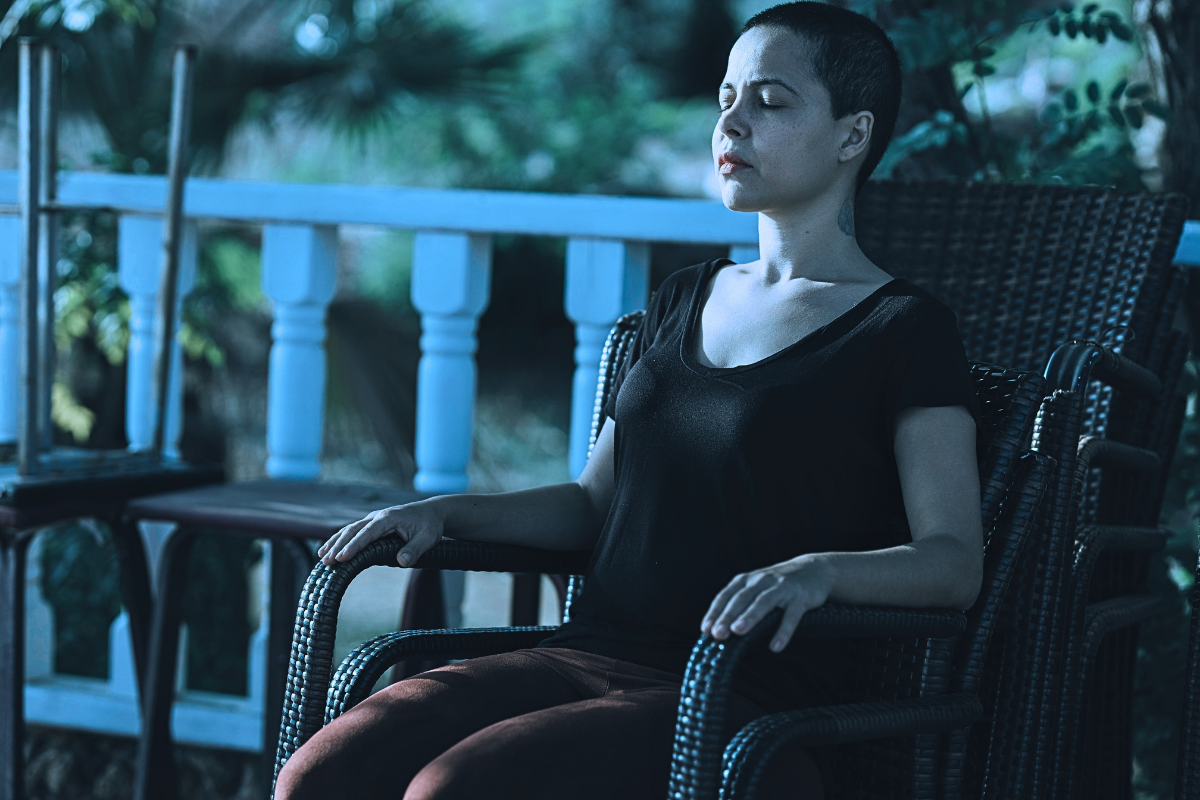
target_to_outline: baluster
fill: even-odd
[[[153,384],[156,314],[156,301],[162,264],[162,223],[159,217],[125,215],[119,220],[118,239],[118,280],[130,299],[130,337],[127,360],[126,431],[130,450],[144,450],[152,445],[155,417],[155,402]],[[182,367],[182,349],[177,340],[173,344],[169,382],[165,450],[168,456],[177,457],[183,416]],[[181,325],[182,300],[194,285],[199,257],[197,228],[195,221],[185,221],[181,245],[176,312],[176,335]]]
[[[253,572],[248,575],[248,594],[253,593],[258,595],[258,623],[250,638],[247,657],[247,693],[248,707],[265,718],[265,705],[267,686],[267,670],[268,648],[272,599],[270,595],[272,556],[272,544],[270,540],[262,540],[260,545],[262,549],[261,557]]]
[[[759,248],[757,244],[753,245],[745,244],[737,244],[730,247],[728,258],[738,264],[743,264],[756,261],[760,258]]]
[[[416,437],[415,456],[418,469],[413,484],[418,491],[433,493],[461,492],[467,488],[466,467],[470,456],[476,380],[475,352],[477,323],[490,298],[491,244],[489,236],[454,233],[418,232],[414,240],[411,293],[413,305],[421,313],[422,331],[420,342],[422,353],[418,372]]]
[[[20,316],[19,297],[20,275],[20,216],[4,215],[0,217],[0,444],[14,443],[17,438],[19,387],[20,378],[19,369]]]
[[[136,671],[134,661],[128,612],[123,608],[110,626],[109,635],[109,665],[107,690],[110,695],[136,699],[138,692]]]
[[[25,681],[51,677],[53,672],[55,637],[54,610],[42,594],[42,536],[35,536],[30,543],[26,558],[25,613]]]
[[[334,294],[337,245],[337,229],[329,226],[271,225],[264,227],[262,249],[263,289],[274,305],[268,391],[267,449],[266,472],[273,478],[312,480],[320,474],[326,369],[324,346],[326,309]]]
[[[567,243],[565,305],[567,315],[576,325],[575,371],[573,380],[569,448],[569,465],[571,476],[578,477],[586,462],[597,384],[598,369],[604,342],[611,327],[621,315],[644,307],[648,298],[649,276],[649,247],[646,243],[574,237]]]

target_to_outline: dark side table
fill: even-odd
[[[260,480],[199,488],[143,498],[129,504],[127,514],[130,519],[174,522],[178,526],[163,544],[151,631],[137,766],[135,800],[173,800],[177,794],[170,723],[174,695],[177,654],[187,558],[197,534],[203,528],[219,528],[256,538],[271,538],[270,605],[263,725],[263,785],[269,794],[278,735],[299,589],[316,562],[308,542],[323,542],[338,530],[378,509],[421,499],[424,495],[400,489],[278,480]]]
[[[219,467],[198,467],[177,462],[130,466],[119,460],[84,474],[65,472],[18,477],[14,466],[0,463],[0,800],[18,800],[24,796],[24,707],[25,561],[28,544],[38,529],[71,519],[94,518],[109,524],[119,560],[121,599],[129,616],[135,664],[140,687],[144,685],[151,603],[148,567],[138,528],[123,515],[128,501],[139,496],[222,481],[224,471]]]

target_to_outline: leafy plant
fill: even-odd
[[[1140,128],[1148,116],[1166,119],[1170,113],[1153,95],[1149,85],[1119,78],[1106,93],[1097,78],[1086,80],[1080,88],[1067,86],[1043,109],[1029,106],[1007,114],[1002,124],[988,106],[988,85],[1003,63],[1041,40],[1087,40],[1099,48],[1107,42],[1132,43],[1134,30],[1120,13],[1091,2],[1079,9],[1069,3],[1059,7],[1030,9],[1028,3],[988,0],[963,4],[938,2],[911,13],[901,13],[899,4],[865,0],[855,6],[884,24],[896,44],[909,79],[931,83],[935,106],[896,136],[877,174],[882,178],[907,169],[915,157],[949,149],[958,152],[956,177],[980,180],[1012,180],[1107,184],[1142,190],[1141,169],[1135,164],[1127,130]],[[977,101],[978,113],[969,113],[963,102],[969,96]]]

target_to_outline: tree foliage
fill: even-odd
[[[218,165],[233,128],[248,117],[268,122],[284,107],[306,118],[358,131],[385,123],[403,99],[412,96],[462,96],[501,84],[526,47],[520,43],[486,47],[473,30],[433,12],[427,0],[340,0],[296,3],[283,0],[233,0],[209,9],[180,0],[28,0],[11,4],[0,24],[0,72],[15,75],[16,37],[32,34],[59,46],[64,54],[66,92],[70,111],[94,116],[108,136],[112,150],[101,158],[112,171],[164,172],[170,101],[170,58],[175,45],[186,42],[199,45],[192,133],[196,167],[211,170]],[[10,84],[7,102],[14,100]]]
[[[1107,48],[1129,46],[1135,37],[1131,23],[1119,12],[1094,3],[1048,7],[1021,0],[933,1],[912,3],[901,0],[854,0],[850,5],[880,22],[895,42],[906,74],[906,97],[897,136],[881,164],[879,177],[950,177],[971,179],[1104,184],[1131,190],[1144,190],[1140,168],[1134,161],[1128,130],[1140,128],[1148,116],[1167,118],[1168,111],[1145,83],[1133,84],[1124,76],[1105,89],[1099,80],[1086,77],[1081,86],[1067,86],[1041,108],[1026,106],[999,118],[987,108],[988,85],[997,77],[998,63],[1038,40],[1089,40],[1098,56]],[[964,102],[970,92],[978,100],[979,113],[969,113]]]

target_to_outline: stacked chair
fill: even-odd
[[[984,413],[979,452],[987,549],[984,591],[969,613],[827,605],[807,614],[796,636],[808,647],[827,637],[853,637],[858,654],[836,706],[776,714],[748,725],[727,747],[721,736],[731,675],[744,648],[759,646],[760,631],[725,642],[698,641],[685,677],[671,776],[672,798],[751,797],[761,765],[784,740],[829,747],[838,775],[828,797],[1082,797],[1084,764],[1094,773],[1099,742],[1115,746],[1117,796],[1128,796],[1128,715],[1136,625],[1159,607],[1140,592],[1149,553],[1164,541],[1154,525],[1183,407],[1174,394],[1189,342],[1173,325],[1185,278],[1170,265],[1187,206],[1178,196],[1124,195],[1099,188],[872,182],[859,199],[859,242],[882,268],[925,287],[956,312]],[[384,671],[399,661],[472,657],[530,646],[549,636],[550,627],[392,633],[361,644],[333,674],[332,650],[338,603],[351,578],[370,565],[394,565],[399,540],[381,539],[338,567],[316,566],[305,587],[298,610],[276,769],[316,730],[364,698]],[[445,540],[420,560],[423,567],[575,575],[585,571],[588,553],[566,554]],[[635,315],[619,323],[605,349],[599,392],[601,401],[637,327]],[[1091,741],[1083,733],[1100,725],[1114,732]]]
[[[1150,553],[1164,546],[1166,535],[1155,527],[1185,403],[1176,391],[1189,346],[1186,332],[1175,327],[1186,283],[1185,271],[1171,264],[1188,206],[1179,195],[1127,195],[1096,187],[877,183],[867,186],[860,199],[859,240],[865,252],[889,271],[922,285],[955,310],[969,358],[1046,372],[1047,391],[1033,447],[1057,460],[1057,470],[1045,497],[1043,520],[1021,574],[1015,579],[1013,633],[996,652],[1000,716],[992,733],[996,744],[979,795],[991,797],[1122,798],[1131,796],[1131,706],[1137,623],[1164,607],[1141,592]]]

